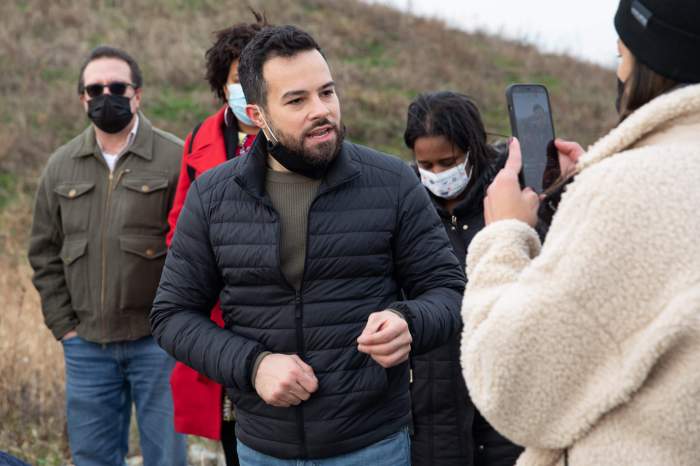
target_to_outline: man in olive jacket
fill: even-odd
[[[81,134],[52,154],[41,177],[36,198],[29,250],[29,260],[35,272],[33,282],[40,294],[46,324],[63,346],[65,358],[68,435],[73,461],[78,466],[123,464],[127,451],[132,398],[135,404],[145,465],[185,465],[185,439],[174,432],[169,377],[174,362],[154,341],[150,334],[148,314],[158,283],[166,252],[167,215],[171,206],[178,175],[182,142],[171,134],[158,130],[138,111],[141,99],[142,76],[137,63],[124,51],[102,46],[92,51],[81,69],[78,88],[80,99],[92,124]]]

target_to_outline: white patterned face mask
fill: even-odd
[[[466,187],[470,179],[471,169],[469,175],[466,171],[466,165],[467,159],[465,161],[449,169],[437,174],[419,167],[419,171],[422,184],[431,192],[436,196],[445,199],[453,199],[460,195]]]

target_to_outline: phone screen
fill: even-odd
[[[518,137],[521,147],[523,164],[522,175],[524,185],[530,187],[539,194],[550,185],[559,176],[558,157],[554,142],[554,132],[548,96],[544,86],[531,86],[514,86],[511,95],[512,102],[511,117],[514,135]]]

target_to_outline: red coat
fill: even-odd
[[[221,437],[223,387],[182,363],[177,362],[170,379],[174,405],[175,428],[177,432],[205,437],[217,440]],[[223,106],[218,112],[204,120],[197,131],[191,152],[189,151],[192,133],[188,134],[185,143],[181,169],[173,205],[168,217],[170,229],[166,238],[168,247],[171,242],[179,215],[182,209],[193,178],[197,177],[206,171],[226,161],[226,148],[223,131],[225,113],[227,106]],[[223,328],[222,314],[218,302],[211,311],[211,319]]]

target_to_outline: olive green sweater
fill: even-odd
[[[273,205],[280,217],[281,230],[280,247],[280,263],[283,274],[289,283],[296,289],[300,289],[304,271],[309,207],[318,191],[320,180],[314,180],[292,172],[280,172],[268,169],[266,179],[266,190],[270,197]]]

